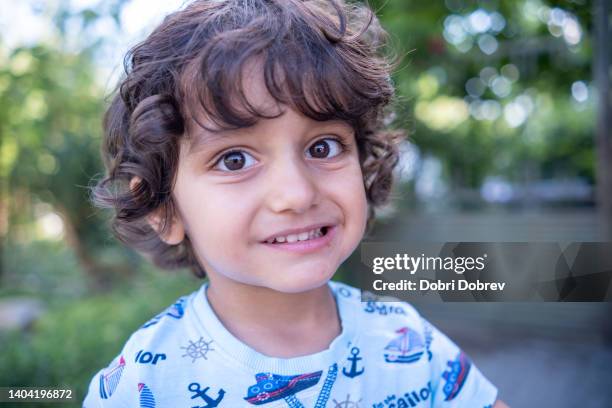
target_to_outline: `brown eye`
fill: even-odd
[[[230,170],[237,170],[241,169],[244,165],[245,160],[244,155],[240,152],[233,152],[228,154],[223,157],[223,162],[226,168]]]
[[[307,153],[309,157],[319,159],[335,157],[342,152],[342,146],[339,141],[330,138],[322,139],[310,146]]]
[[[216,166],[217,169],[224,171],[237,171],[249,167],[257,162],[250,154],[243,151],[232,151],[223,155],[219,160]]]

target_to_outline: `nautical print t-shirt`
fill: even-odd
[[[268,357],[255,351],[233,336],[219,321],[206,299],[206,284],[190,295],[180,298],[169,308],[146,323],[130,337],[119,355],[93,378],[83,405],[87,408],[108,407],[160,407],[231,408],[261,406],[268,408],[330,407],[347,408],[457,407],[488,408],[496,401],[497,390],[452,341],[425,320],[408,303],[371,301],[362,303],[360,290],[343,284],[329,282],[337,303],[343,331],[326,350],[312,355],[288,359]]]

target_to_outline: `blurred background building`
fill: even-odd
[[[406,129],[393,204],[383,211],[370,239],[388,241],[399,239],[437,241],[610,241],[612,206],[612,105],[609,94],[611,41],[609,0],[439,0],[371,0],[401,62],[394,77],[399,97],[389,126]],[[0,1],[0,386],[71,385],[81,399],[90,377],[113,357],[131,332],[179,295],[192,291],[200,284],[186,272],[160,272],[114,241],[106,224],[109,215],[93,209],[88,200],[88,186],[104,171],[99,156],[102,114],[122,70],[121,61],[129,46],[145,36],[167,13],[182,6],[182,0],[29,0],[20,2]],[[419,306],[422,313],[465,348],[485,374],[500,387],[501,397],[514,407],[609,407],[612,403],[610,304],[449,303]],[[340,270],[339,277],[351,282],[355,255]]]

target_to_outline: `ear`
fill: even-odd
[[[152,228],[157,232],[161,240],[169,245],[178,245],[185,239],[185,231],[183,222],[178,214],[173,215],[172,219],[168,220],[169,224],[164,232],[162,234],[163,218],[163,209],[158,209],[147,217],[147,221]],[[133,177],[130,182],[130,190],[134,191],[139,183],[141,182],[141,178],[137,177]]]

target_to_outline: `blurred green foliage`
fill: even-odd
[[[493,1],[448,0],[433,2],[376,0],[370,2],[377,11],[383,25],[390,32],[393,46],[403,59],[400,68],[394,76],[400,99],[397,125],[410,130],[410,138],[424,154],[430,154],[442,160],[451,188],[478,188],[487,175],[500,175],[513,181],[531,181],[540,179],[581,177],[594,184],[594,148],[595,104],[592,95],[589,103],[578,104],[571,97],[571,86],[579,80],[588,84],[592,74],[592,45],[589,31],[592,27],[592,1],[497,0]],[[484,82],[484,87],[475,94],[468,91],[470,79]],[[530,110],[524,121],[520,121],[523,110]]]
[[[65,406],[78,406],[85,396],[89,382],[97,371],[107,366],[114,357],[119,354],[128,337],[149,319],[173,303],[177,298],[198,288],[202,282],[185,274],[171,274],[144,268],[139,274],[139,279],[110,293],[84,298],[77,301],[57,302],[26,332],[0,332],[0,342],[4,351],[0,355],[0,385],[5,386],[68,386],[75,389],[78,404]]]
[[[99,152],[101,129],[100,120],[104,104],[103,95],[95,80],[95,63],[90,49],[75,53],[56,48],[50,45],[37,45],[32,47],[12,50],[7,61],[0,69],[0,133],[2,137],[2,153],[0,157],[0,175],[8,186],[4,194],[6,216],[9,221],[9,234],[18,239],[29,239],[34,233],[30,224],[40,208],[39,203],[46,203],[62,218],[67,242],[72,246],[81,265],[93,280],[100,278],[102,269],[93,253],[97,248],[104,247],[110,233],[105,229],[101,215],[94,211],[88,200],[88,187],[92,178],[101,172],[102,167]]]

